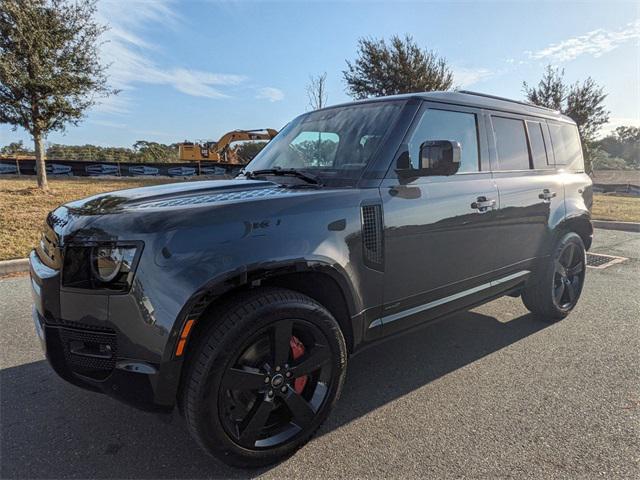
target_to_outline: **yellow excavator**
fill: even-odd
[[[243,159],[239,158],[234,149],[230,148],[232,143],[248,141],[269,141],[276,136],[278,132],[273,129],[260,129],[256,130],[236,130],[225,133],[217,142],[194,143],[185,141],[179,145],[179,160],[184,161],[209,161],[239,165],[246,163]]]

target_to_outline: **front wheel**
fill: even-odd
[[[567,316],[577,303],[582,291],[586,270],[586,253],[582,239],[576,233],[570,232],[559,238],[550,257],[539,268],[535,275],[532,283],[525,288],[522,298],[525,305],[531,312],[545,319],[552,321],[560,320]]]
[[[214,318],[209,319],[214,323],[205,336],[190,364],[183,392],[184,415],[191,433],[205,450],[231,465],[250,467],[268,465],[288,456],[309,440],[328,415],[339,395],[346,371],[346,348],[344,338],[336,321],[326,309],[305,295],[282,289],[266,289],[247,293],[238,298]]]

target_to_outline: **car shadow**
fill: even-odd
[[[257,475],[269,469],[247,471],[230,468],[204,454],[192,439],[178,414],[160,416],[135,410],[103,395],[91,393],[66,384],[54,374],[46,362],[40,361],[0,370],[0,424],[1,478],[235,478],[245,478]],[[545,328],[547,324],[528,314],[503,322],[492,317],[473,312],[465,312],[372,347],[350,359],[347,378],[341,399],[318,435],[327,433],[447,374],[514,343]]]

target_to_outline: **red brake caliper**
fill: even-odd
[[[305,352],[305,348],[302,342],[296,337],[292,336],[290,340],[290,346],[292,353],[293,360],[296,360],[302,356]],[[296,393],[301,394],[305,387],[308,379],[307,375],[294,379],[294,389]]]

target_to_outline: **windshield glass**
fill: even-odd
[[[268,169],[292,169],[304,171],[322,178],[323,183],[332,178],[343,179],[353,179],[358,178],[379,147],[385,134],[393,123],[402,106],[401,102],[372,102],[372,103],[333,108],[312,112],[299,117],[285,127],[254,159],[244,170],[251,172]]]

